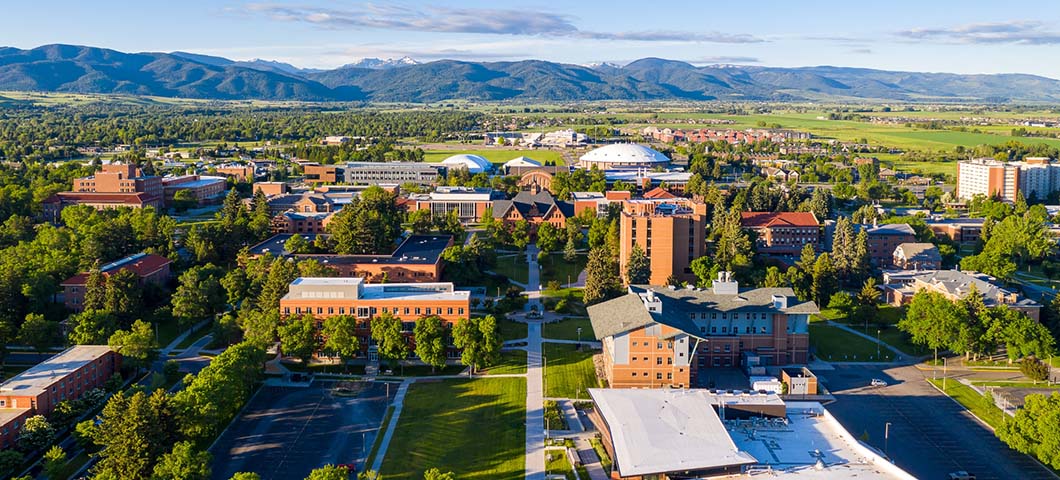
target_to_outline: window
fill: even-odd
[[[328,307],[328,314],[334,314],[334,308],[332,307]]]
[[[712,326],[711,328],[711,332],[712,334],[717,332],[717,328],[716,326]]]
[[[724,350],[726,353],[730,353],[731,351],[731,344],[725,344],[724,346]]]
[[[415,314],[417,315],[421,315],[421,309],[420,307],[416,307],[415,310]]]
[[[728,329],[728,327],[727,326],[723,326],[722,329],[722,333],[727,333]]]
[[[463,307],[459,307],[458,309],[458,313],[459,315],[463,315],[464,313],[464,309]]]
[[[673,357],[667,357],[667,363],[668,365],[672,365],[673,363]]]
[[[662,373],[660,372],[656,374],[656,379],[658,380],[662,380]]]
[[[323,308],[321,307],[317,307],[317,314],[322,314],[323,312]]]
[[[662,342],[657,342],[657,347],[655,348],[659,349],[663,349]]]
[[[404,309],[404,313],[405,315],[409,315],[410,313],[410,309],[409,307],[405,307]]]
[[[631,376],[635,377],[637,376],[637,372],[633,372],[632,371]]]
[[[450,306],[447,310],[448,315],[452,315],[453,313],[453,308],[451,307]]]
[[[672,380],[672,372],[668,372],[666,375],[667,380]]]
[[[662,357],[656,357],[656,364],[658,365],[662,365]]]

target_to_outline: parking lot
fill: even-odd
[[[256,472],[264,479],[304,479],[311,470],[327,464],[354,463],[359,470],[363,469],[363,460],[374,441],[375,435],[386,411],[387,386],[381,383],[358,383],[358,388],[347,396],[333,393],[334,382],[313,382],[309,387],[262,387],[243,413],[220,438],[210,451],[213,456],[212,479],[227,480],[236,472]],[[393,396],[398,388],[391,386],[388,393]]]
[[[867,443],[889,454],[896,464],[915,476],[924,479],[946,479],[949,472],[964,470],[976,474],[978,479],[1054,479],[1058,478],[1029,457],[1010,449],[962,407],[936,390],[924,380],[924,373],[911,366],[894,368],[860,366],[837,366],[835,371],[817,371],[820,379],[838,400],[827,407],[856,438],[867,434]],[[873,377],[885,380],[889,386],[879,388],[869,386]],[[891,422],[889,440],[884,439],[886,422]]]

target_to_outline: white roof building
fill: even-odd
[[[493,167],[491,162],[482,156],[471,154],[459,154],[448,157],[440,163],[451,169],[462,168],[467,169],[469,173],[474,174],[492,171]]]
[[[661,153],[651,148],[636,144],[612,144],[592,150],[580,157],[579,167],[588,169],[594,166],[602,170],[614,168],[632,168],[641,167],[652,168],[657,166],[664,167],[670,164],[671,160]]]
[[[535,160],[524,156],[520,156],[508,161],[503,165],[505,169],[516,167],[538,167],[542,166],[541,162]]]

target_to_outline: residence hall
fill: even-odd
[[[79,345],[71,347],[56,355],[3,382],[0,386],[0,450],[12,448],[26,419],[33,415],[49,415],[61,401],[78,399],[89,390],[102,387],[109,378],[120,370],[121,356],[107,346]]]
[[[225,177],[217,176],[183,175],[171,177],[164,177],[162,182],[165,201],[167,205],[171,204],[177,192],[184,190],[190,192],[198,205],[202,205],[219,203],[225,194],[227,182]]]
[[[813,246],[815,250],[819,250],[820,230],[820,222],[812,212],[741,212],[741,227],[756,232],[756,252],[767,256],[780,257],[798,257],[804,245],[809,244]]]
[[[818,402],[785,402],[776,395],[750,392],[723,392],[699,389],[593,389],[588,390],[594,406],[588,417],[599,433],[602,445],[613,461],[612,479],[648,480],[701,479],[753,480],[758,478],[802,480],[915,480],[911,476],[856,439]]]
[[[169,258],[153,254],[139,253],[100,266],[100,271],[105,277],[122,270],[130,270],[138,276],[141,285],[149,283],[160,285],[166,284],[171,275],[170,266],[173,262]],[[90,272],[82,272],[59,283],[63,290],[63,302],[67,309],[76,312],[82,311],[85,294],[86,285]]]
[[[902,243],[894,250],[892,263],[894,267],[905,270],[909,269],[914,270],[936,270],[941,268],[942,260],[938,247],[931,243]]]
[[[693,260],[705,254],[706,204],[685,198],[674,197],[663,190],[657,189],[648,192],[653,198],[628,199],[622,202],[622,212],[619,219],[620,227],[620,268],[624,279],[630,254],[637,244],[650,260],[650,272],[649,285],[667,285],[671,277],[684,281],[696,281],[689,265]]]
[[[294,234],[278,234],[248,249],[250,256],[254,257],[267,254],[299,260],[313,259],[336,270],[337,277],[362,277],[369,282],[403,282],[414,283],[437,282],[441,280],[444,264],[441,256],[445,249],[453,245],[453,237],[449,235],[411,235],[405,238],[393,253],[386,255],[298,254],[287,251],[284,245]],[[317,234],[302,235],[310,244],[316,240]]]
[[[907,270],[903,271],[885,271],[883,288],[886,301],[896,306],[901,306],[910,303],[917,292],[924,290],[938,293],[955,302],[965,298],[974,291],[981,296],[985,306],[990,307],[1003,305],[1022,312],[1034,320],[1040,320],[1040,312],[1042,305],[1000,285],[995,278],[985,274],[972,271],[944,270],[925,271]]]
[[[629,286],[627,294],[589,307],[588,312],[597,339],[602,341],[604,369],[609,386],[616,388],[651,388],[670,387],[685,388],[698,385],[698,372],[704,369],[722,367],[742,367],[749,372],[770,365],[803,364],[807,362],[809,342],[808,323],[810,315],[820,313],[815,302],[799,302],[791,288],[758,288],[741,290],[729,272],[720,272],[711,289]]]

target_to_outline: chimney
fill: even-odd
[[[734,280],[730,271],[722,271],[718,273],[718,279],[713,282],[713,293],[717,295],[735,295],[739,293],[738,282]]]
[[[774,294],[772,297],[772,301],[774,309],[782,310],[788,308],[788,300],[786,296]]]

